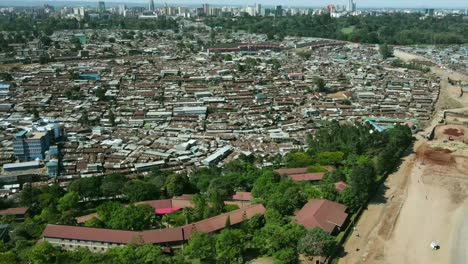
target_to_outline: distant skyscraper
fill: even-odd
[[[124,15],[126,9],[127,9],[126,5],[121,4],[121,5],[118,6],[118,9],[119,15]]]
[[[203,4],[203,12],[205,15],[209,15],[210,9],[209,4],[205,4],[207,3]]]
[[[155,11],[155,9],[154,0],[149,0],[149,11]]]
[[[260,16],[262,13],[262,9],[261,4],[257,3],[255,6],[255,14],[256,16]]]
[[[282,6],[281,5],[277,5],[276,7],[275,14],[277,16],[282,16],[283,14]]]
[[[105,2],[103,1],[99,1],[98,4],[98,11],[99,13],[103,13],[105,10]]]
[[[352,12],[356,11],[356,2],[355,4],[354,0],[350,0],[348,1],[347,10],[348,12]]]

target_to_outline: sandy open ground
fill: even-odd
[[[413,153],[405,157],[397,171],[389,176],[360,218],[355,230],[345,245],[345,253],[338,263],[353,264],[357,263],[440,264],[463,264],[468,263],[468,198],[468,145],[464,143],[468,129],[454,125],[441,126],[437,128],[435,141],[428,141],[424,137],[437,123],[437,117],[427,129],[418,135],[414,146]],[[442,78],[441,93],[436,109],[440,110],[464,107],[468,106],[468,95],[459,98],[455,88],[447,83],[447,77],[468,80],[468,76],[462,76],[436,68],[434,72]],[[421,58],[408,54],[398,52],[394,54],[405,60]],[[441,246],[440,250],[433,251],[430,246],[431,241],[437,241]],[[442,112],[438,112],[433,116],[440,117]]]

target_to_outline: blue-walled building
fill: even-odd
[[[46,163],[47,171],[48,175],[50,178],[58,176],[58,166],[59,168],[58,160],[50,160],[50,161]]]
[[[37,159],[44,159],[45,152],[49,149],[50,145],[50,138],[47,132],[33,132],[21,131],[16,134],[13,143],[13,148],[15,157],[21,161],[25,161]]]

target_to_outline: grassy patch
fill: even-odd
[[[353,26],[349,26],[351,27],[346,27],[341,29],[341,31],[342,33],[348,35],[350,34],[354,31],[355,27]]]

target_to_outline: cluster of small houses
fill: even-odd
[[[14,81],[0,80],[0,165],[4,165],[0,180],[4,193],[13,193],[25,182],[38,181],[48,176],[64,184],[74,178],[99,176],[116,172],[124,174],[143,174],[155,168],[182,173],[190,173],[193,168],[223,164],[244,155],[263,159],[261,166],[271,166],[273,161],[291,151],[306,148],[305,136],[313,132],[323,120],[354,121],[367,121],[380,131],[397,123],[406,124],[416,130],[422,122],[429,120],[439,93],[439,80],[430,74],[391,67],[390,62],[382,60],[373,46],[313,39],[286,38],[281,45],[257,44],[229,45],[239,50],[232,51],[220,49],[196,53],[180,52],[167,33],[161,33],[163,37],[138,40],[123,40],[112,30],[99,32],[99,37],[116,37],[115,43],[108,43],[114,53],[120,53],[129,42],[136,49],[159,52],[107,59],[87,59],[50,63],[45,65],[31,64],[11,71]],[[101,48],[91,31],[82,31],[87,40],[86,49]],[[232,37],[243,42],[248,38],[261,42],[266,36],[239,33]],[[311,53],[310,58],[299,57],[290,47],[298,46]],[[317,78],[323,78],[325,85],[320,91],[316,84]],[[55,37],[68,37],[71,32],[54,32]],[[105,95],[98,96],[99,91]]]
[[[421,56],[430,61],[441,67],[466,75],[468,75],[468,45],[464,44],[460,45],[452,45],[441,47],[434,46],[432,47],[398,47],[398,49],[406,52]]]

